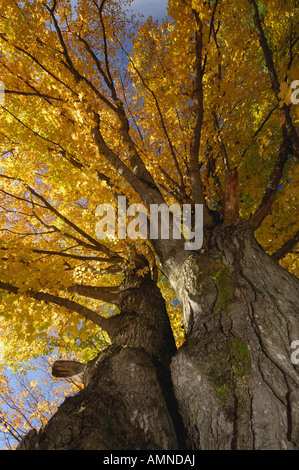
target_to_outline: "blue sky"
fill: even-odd
[[[132,8],[134,13],[144,15],[145,19],[150,15],[155,19],[161,19],[165,16],[166,12],[166,7],[169,0],[133,0],[132,4]],[[77,0],[71,0],[72,5],[75,5],[77,2]],[[122,0],[119,0],[120,4],[122,3]]]
[[[143,15],[147,18],[150,14],[154,19],[161,19],[166,13],[167,0],[134,0],[132,6],[134,13],[138,13]]]

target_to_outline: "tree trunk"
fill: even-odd
[[[123,284],[123,299],[121,305],[121,313],[111,318],[112,331],[111,336],[113,344],[85,366],[79,363],[79,369],[85,385],[84,389],[74,396],[67,398],[44,428],[38,431],[32,429],[18,446],[18,450],[86,450],[90,449],[101,450],[148,450],[178,449],[184,445],[185,432],[173,393],[170,372],[170,361],[175,351],[175,345],[164,301],[158,288],[149,278],[144,279],[129,275]],[[77,364],[71,361],[73,368]]]
[[[163,390],[159,382],[155,366],[147,353],[142,349],[127,347],[112,348],[101,355],[93,365],[92,377],[86,387],[73,397],[67,398],[44,428],[38,432],[36,430],[30,431],[19,446],[19,450],[91,450],[178,449],[178,444],[175,429],[166,402]]]
[[[299,282],[260,249],[247,223],[240,221],[233,226],[216,227],[208,237],[201,252],[185,252],[172,250],[171,256],[162,261],[182,306],[184,324],[187,340],[181,349],[175,352],[163,301],[157,288],[149,279],[129,291],[122,304],[121,329],[116,330],[113,346],[87,366],[85,377],[86,388],[75,396],[66,400],[45,427],[39,432],[31,431],[20,444],[19,449],[161,449],[168,450],[184,448],[186,436],[192,449],[299,449],[299,381],[298,366],[291,363],[291,342],[299,339],[298,304]]]
[[[299,291],[299,281],[277,264],[257,244],[248,226],[240,221],[236,226],[216,229],[201,253],[191,255],[177,271],[177,276],[172,272],[172,280],[183,307],[184,326],[188,334],[188,340],[172,360],[171,370],[175,393],[184,422],[194,449],[297,449],[299,445],[299,367],[291,363],[291,342],[299,339],[298,305]]]

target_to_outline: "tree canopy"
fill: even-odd
[[[296,248],[298,241],[298,131],[299,105],[293,103],[294,89],[290,86],[298,78],[298,7],[295,0],[247,0],[229,1],[169,0],[167,18],[160,23],[151,19],[141,22],[129,14],[130,0],[77,0],[75,7],[69,0],[33,1],[0,0],[0,76],[5,86],[5,103],[1,106],[0,253],[1,336],[5,342],[5,357],[10,364],[58,349],[62,351],[86,351],[85,359],[94,353],[89,341],[99,348],[109,340],[108,317],[115,313],[114,289],[122,279],[123,267],[136,263],[140,255],[147,257],[153,278],[158,281],[165,298],[178,346],[183,340],[179,307],[164,270],[163,253],[172,247],[146,240],[97,239],[95,231],[97,206],[101,203],[117,204],[117,196],[126,196],[128,203],[159,204],[204,204],[204,228],[220,222],[232,223],[239,217],[249,221],[261,246],[294,275],[299,275]],[[92,286],[102,286],[101,297],[92,296]]]

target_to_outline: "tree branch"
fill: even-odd
[[[123,139],[127,144],[129,148],[130,152],[130,160],[133,166],[135,166],[138,171],[135,173],[140,176],[151,184],[155,184],[153,179],[151,175],[146,168],[143,162],[135,148],[135,146],[131,139],[129,135],[129,122],[125,113],[123,103],[119,111],[119,117],[122,124],[122,127],[121,131]],[[170,149],[171,155],[174,161],[175,166],[179,174],[181,191],[184,191],[183,176],[178,161],[176,157],[175,150],[172,143],[167,130],[162,112],[160,108],[159,103],[155,94],[151,89],[146,83],[140,72],[136,66],[131,56],[124,50],[123,45],[119,43],[120,47],[129,60],[134,69],[138,75],[142,83],[145,88],[152,96],[155,102],[156,108],[160,117],[162,128]]]
[[[5,94],[9,94],[25,96],[29,96],[41,98],[48,100],[53,100],[63,102],[65,102],[65,100],[45,94],[44,94],[37,92],[30,92],[13,90],[5,89]]]
[[[104,245],[99,242],[87,233],[81,229],[79,227],[64,216],[47,201],[42,195],[38,194],[35,190],[25,183],[25,187],[30,191],[30,193],[36,197],[44,203],[45,207],[53,213],[70,227],[94,245],[96,249],[104,253],[109,257],[120,257],[119,255],[108,248]]]
[[[119,306],[123,296],[121,290],[117,287],[101,287],[95,286],[79,285],[70,286],[67,290],[69,292],[84,296],[85,297],[96,299]]]
[[[102,328],[107,331],[108,334],[113,330],[109,324],[109,320],[103,317],[102,317],[92,310],[73,301],[66,298],[59,297],[54,295],[42,292],[34,292],[33,290],[29,290],[25,292],[19,292],[19,288],[8,283],[0,281],[0,288],[12,294],[17,295],[19,294],[24,295],[39,301],[43,301],[49,304],[54,304],[65,308],[71,311],[78,313],[87,319],[98,325],[101,329]]]
[[[156,186],[151,184],[147,179],[142,178],[143,172],[140,176],[134,173],[107,145],[102,135],[100,128],[100,118],[98,115],[95,116],[96,124],[92,131],[94,139],[99,151],[114,168],[118,173],[121,176],[129,183],[149,208],[150,203],[156,203],[160,204],[165,202],[160,192]]]
[[[202,22],[196,10],[192,10],[196,20],[197,28],[195,34],[195,48],[196,52],[195,71],[195,82],[194,80],[195,87],[194,94],[196,106],[195,113],[195,123],[192,136],[190,150],[190,175],[193,198],[194,204],[203,204],[203,209],[204,225],[207,226],[213,225],[212,217],[210,215],[207,208],[203,191],[203,187],[200,174],[199,157],[199,152],[201,140],[201,135],[204,111],[203,102],[203,95],[202,80],[203,76],[202,63],[202,46],[203,48],[202,40],[203,33],[202,31],[203,27]]]
[[[57,20],[54,13],[54,8],[50,9],[47,4],[43,4],[48,11],[54,23],[55,28],[62,48],[64,57],[65,57],[66,63],[63,60],[63,63],[66,67],[72,74],[74,78],[77,83],[81,80],[85,82],[95,93],[101,100],[104,103],[109,107],[112,111],[117,112],[117,108],[98,90],[88,78],[80,74],[78,70],[75,67],[69,55],[67,47],[63,38],[63,36]]]
[[[251,217],[249,221],[251,226],[255,230],[259,228],[266,216],[269,214],[276,195],[281,178],[283,174],[284,167],[288,159],[289,151],[289,141],[285,139],[281,145],[279,151],[279,155],[277,159],[269,181],[263,198],[261,203],[259,207],[256,211]]]
[[[278,107],[277,103],[269,112],[262,122],[258,128],[254,133],[251,138],[252,140],[253,141],[261,131],[265,125],[269,120],[273,113]],[[252,144],[249,145],[249,146],[245,148],[242,154],[241,158],[243,158],[248,150]]]
[[[114,101],[117,99],[116,92],[112,79],[109,78],[103,69],[101,63],[96,54],[95,54],[87,40],[83,38],[82,38],[79,33],[77,36],[79,40],[79,41],[83,43],[85,48],[90,55],[94,61],[98,70],[103,78],[107,86],[111,92],[111,95]]]
[[[138,75],[144,87],[152,96],[154,100],[160,119],[163,131],[169,146],[170,151],[178,173],[180,180],[180,187],[183,191],[184,185],[183,175],[180,168],[176,155],[175,150],[170,138],[160,106],[157,98],[155,93],[146,83],[143,77],[130,56],[126,54],[130,61],[134,69]]]
[[[108,50],[107,39],[105,26],[102,13],[106,0],[102,0],[100,6],[98,6],[97,1],[93,0],[93,3],[96,7],[98,11],[100,19],[103,36],[104,46],[105,63],[106,67],[107,74],[112,85],[113,85],[113,80],[110,71],[109,63]]]
[[[90,256],[78,255],[61,252],[46,250],[37,249],[33,249],[32,252],[38,254],[43,254],[53,256],[57,256],[64,257],[77,260],[86,261],[93,261],[104,262],[106,263],[110,261],[109,258],[106,258],[94,256]]]
[[[221,152],[225,168],[226,171],[229,171],[230,169],[228,154],[226,148],[221,135],[221,132],[218,119],[215,111],[213,112],[214,122],[214,129],[218,131],[218,135],[220,147]]]
[[[269,46],[264,32],[259,13],[258,6],[255,0],[248,0],[252,10],[253,14],[253,18],[255,26],[259,39],[260,44],[263,51],[271,82],[278,103],[281,101],[279,96],[280,90],[280,84],[276,70],[274,65],[272,52]],[[295,126],[293,124],[292,119],[290,113],[290,109],[285,103],[280,109],[285,122],[285,126],[289,137],[293,144],[295,154],[299,159],[299,140]]]
[[[34,197],[38,198],[44,205],[39,204],[33,201],[34,200],[29,200],[7,192],[1,189],[0,191],[8,195],[9,196],[26,203],[30,204],[34,207],[37,207],[48,210],[54,214],[63,221],[70,227],[90,242],[92,244],[87,244],[84,240],[62,231],[52,224],[51,225],[46,223],[38,216],[33,209],[33,214],[42,225],[48,228],[52,228],[56,232],[61,233],[62,235],[75,241],[79,244],[90,250],[99,251],[105,254],[108,258],[104,261],[108,261],[111,259],[115,259],[122,260],[123,258],[117,253],[107,247],[91,236],[79,227],[64,216],[43,197],[27,184],[23,180],[7,176],[2,174],[0,177],[14,181],[17,181],[24,185]]]
[[[299,230],[298,230],[293,237],[283,244],[281,248],[271,255],[271,256],[274,260],[278,261],[284,258],[287,254],[291,252],[295,246],[299,243]]]
[[[34,62],[43,70],[50,76],[55,80],[57,81],[65,87],[72,93],[77,96],[78,96],[76,92],[72,89],[65,83],[57,77],[49,70],[37,59],[31,54],[24,49],[12,43],[7,39],[5,38],[4,34],[0,34],[0,38],[4,41],[10,44],[17,50],[28,56]]]

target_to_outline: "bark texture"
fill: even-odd
[[[134,275],[128,275],[122,286],[121,313],[111,319],[111,337],[113,344],[85,366],[79,363],[67,364],[72,365],[70,375],[79,372],[86,387],[73,397],[68,397],[43,429],[30,431],[20,444],[18,450],[79,450],[172,449],[181,448],[184,431],[173,394],[169,367],[171,358],[175,351],[175,345],[163,298],[158,288],[149,278],[144,279]],[[62,376],[68,375],[64,367]]]
[[[194,449],[297,449],[299,445],[299,368],[291,362],[291,342],[299,337],[298,307],[299,281],[278,265],[259,247],[247,225],[240,222],[234,226],[216,229],[202,252],[189,257],[178,272],[177,287],[184,310],[184,325],[189,334],[187,342],[173,359],[171,368],[174,387],[180,411]]]
[[[20,450],[87,450],[178,449],[178,444],[175,429],[165,399],[163,390],[159,382],[155,366],[147,353],[142,349],[127,347],[112,348],[100,355],[93,363],[88,372],[86,387],[75,396],[67,398],[56,413],[42,430],[38,432],[34,430],[27,435],[19,447]]]

